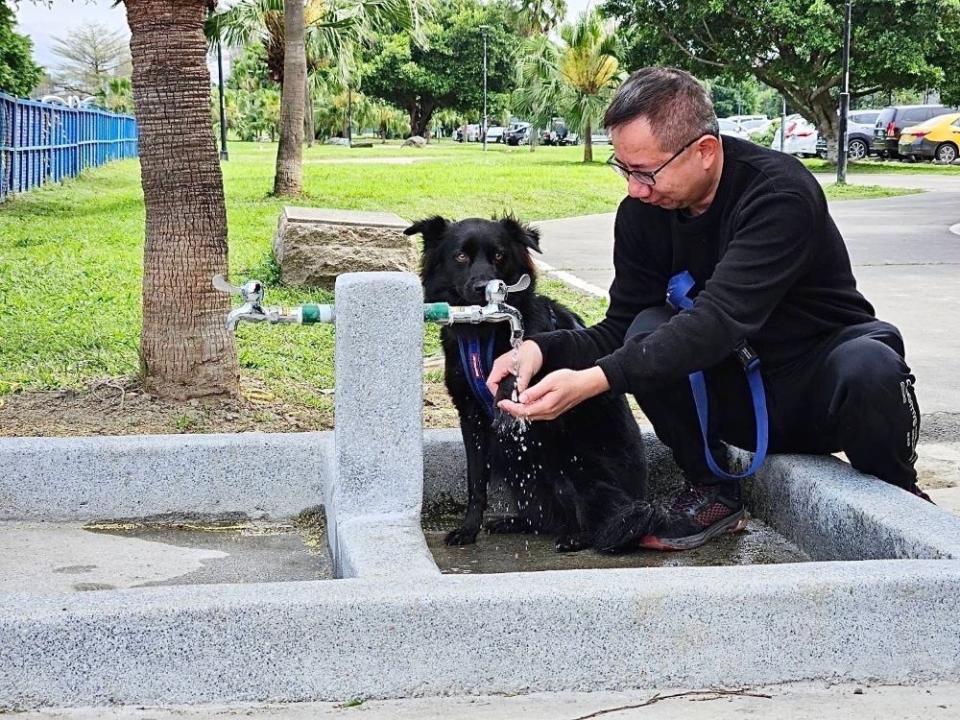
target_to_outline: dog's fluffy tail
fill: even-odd
[[[669,512],[666,507],[641,500],[636,500],[629,504],[623,506],[602,525],[595,534],[594,543],[596,551],[607,554],[619,554],[637,550],[639,541],[645,536],[649,535],[666,526],[669,519]]]

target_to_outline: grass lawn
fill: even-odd
[[[871,158],[866,160],[849,162],[847,168],[849,174],[895,174],[912,175],[923,174],[946,175],[960,175],[960,165],[956,164],[946,165],[940,165],[927,162],[912,163]],[[832,163],[816,158],[808,158],[801,161],[812,173],[836,173],[836,163]]]
[[[123,161],[85,172],[82,177],[15,197],[0,207],[0,396],[16,391],[79,387],[93,379],[136,375],[138,365],[144,214],[137,161]],[[350,149],[337,146],[318,146],[305,150],[303,205],[394,212],[409,220],[439,213],[455,218],[510,212],[530,220],[612,211],[624,194],[624,182],[603,166],[610,147],[595,147],[595,163],[581,164],[582,148],[509,148],[493,144],[485,154],[479,145],[446,142],[418,150],[391,145]],[[269,252],[282,201],[270,198],[276,145],[233,143],[224,170],[228,217],[231,273],[234,278],[258,277],[268,282],[268,304],[331,300],[328,294],[278,287]],[[288,401],[325,410],[331,406],[330,395],[319,390],[332,388],[332,329],[245,325],[237,333],[243,374]],[[542,279],[541,289],[574,305],[591,323],[603,315],[603,301],[579,295],[556,281]],[[891,188],[825,188],[829,197],[861,197],[902,192]],[[425,352],[434,352],[439,344],[436,328],[428,328]]]

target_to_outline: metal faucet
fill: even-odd
[[[514,285],[509,286],[502,280],[497,279],[489,281],[485,288],[486,305],[456,306],[449,306],[449,312],[445,318],[436,318],[442,324],[477,324],[485,322],[509,322],[511,330],[511,343],[515,344],[522,340],[524,331],[522,317],[518,310],[505,302],[509,293],[525,290],[531,283],[530,276],[524,273]]]
[[[221,274],[213,277],[213,287],[220,291],[235,294],[240,294],[244,302],[241,306],[231,311],[226,318],[226,329],[234,333],[240,321],[300,324],[311,324],[319,322],[333,323],[334,319],[334,308],[330,305],[306,304],[289,309],[278,306],[263,307],[264,287],[260,281],[251,279],[239,287],[230,284]]]

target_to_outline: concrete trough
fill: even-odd
[[[251,701],[336,700],[446,694],[750,685],[802,680],[906,682],[957,678],[960,673],[960,633],[956,599],[960,593],[960,519],[830,458],[771,457],[749,487],[749,505],[764,522],[800,546],[815,561],[757,566],[577,570],[441,576],[421,532],[421,507],[464,499],[464,455],[458,432],[420,430],[418,322],[409,324],[396,371],[371,366],[356,380],[364,389],[337,393],[337,435],[321,434],[66,440],[35,438],[0,440],[0,510],[3,520],[83,520],[177,512],[239,512],[284,518],[323,501],[336,580],[137,588],[73,593],[0,593],[0,706],[209,703]],[[373,357],[372,344],[389,343],[399,324],[384,309],[391,304],[415,318],[419,302],[413,277],[370,274],[338,289],[337,376],[359,355]],[[676,472],[665,450],[648,434],[651,464],[663,484]],[[341,313],[340,299],[353,293],[364,298],[364,313]]]

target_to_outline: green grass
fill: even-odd
[[[0,395],[17,390],[79,387],[92,378],[136,375],[138,364],[144,216],[138,163],[128,160],[85,172],[81,178],[16,196],[0,207]],[[492,146],[485,155],[478,146],[447,143],[419,150],[391,145],[366,149],[319,146],[306,150],[303,205],[392,211],[410,220],[437,213],[455,217],[512,212],[526,219],[585,214],[615,208],[623,184],[598,161],[587,165],[579,164],[580,148],[538,148],[536,152]],[[270,304],[293,304],[307,300],[330,302],[331,294],[277,286],[269,248],[283,201],[270,197],[276,145],[236,144],[230,146],[230,161],[224,164],[231,270],[234,277],[258,276],[270,283],[267,299]],[[315,407],[329,408],[330,398],[317,389],[333,387],[332,327],[309,328],[243,325],[238,329],[238,350],[243,371],[260,378],[279,396]],[[426,158],[414,164],[365,164],[351,161],[368,158]],[[439,344],[437,328],[427,327],[425,352],[434,352]],[[560,282],[543,280],[545,290],[563,288]]]
[[[848,174],[893,174],[914,175],[923,174],[946,175],[960,175],[960,165],[936,165],[928,162],[922,163],[911,163],[888,160],[869,159],[860,161],[848,162]],[[814,158],[808,158],[801,161],[812,173],[836,173],[837,168],[836,163],[831,163],[825,160]]]
[[[16,390],[77,387],[94,378],[135,375],[138,368],[144,213],[137,161],[123,161],[85,172],[82,177],[15,197],[0,206],[0,395]],[[446,142],[418,150],[391,145],[352,149],[335,146],[318,146],[305,150],[304,178],[305,196],[294,204],[351,209],[391,211],[409,220],[440,213],[453,218],[511,213],[530,220],[612,211],[624,194],[623,182],[603,166],[610,147],[595,148],[595,162],[581,164],[582,148],[508,148],[493,144],[485,154],[479,145]],[[270,197],[276,145],[233,143],[224,170],[229,230],[230,265],[233,278],[258,277],[268,282],[268,304],[294,304],[308,300],[329,302],[330,294],[278,287],[269,249],[283,201]],[[307,328],[242,324],[238,332],[238,350],[243,371],[260,379],[280,397],[315,407],[329,408],[331,398],[318,390],[333,387],[332,329],[324,326]],[[603,317],[604,301],[582,296],[554,280],[542,279],[541,289],[576,307],[589,323]],[[896,190],[858,187],[826,190],[830,197],[872,197]],[[434,352],[439,344],[437,328],[428,326],[424,351]],[[421,159],[413,164],[396,164],[411,158]],[[356,162],[379,157],[380,163]]]
[[[826,197],[831,200],[873,199],[925,192],[920,189],[910,188],[890,187],[874,185],[839,185],[835,182],[823,187]]]

